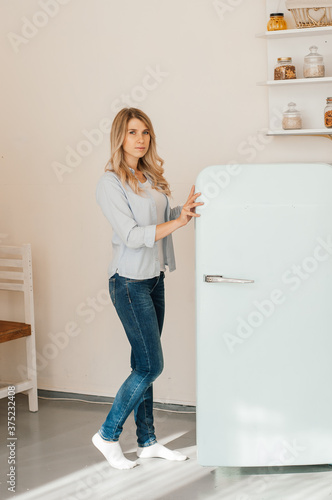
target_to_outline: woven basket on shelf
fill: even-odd
[[[322,7],[320,8],[305,8],[289,9],[293,16],[296,24],[297,28],[304,28],[317,27],[332,26],[332,7]],[[318,16],[313,17],[313,12],[317,12]]]
[[[286,0],[286,7],[293,15],[297,28],[304,28],[317,27],[332,26],[332,0]]]

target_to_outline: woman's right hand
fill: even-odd
[[[204,204],[203,202],[195,202],[196,198],[200,196],[201,194],[200,192],[195,194],[195,186],[193,185],[191,189],[190,193],[186,202],[183,206],[181,212],[180,217],[179,215],[178,219],[182,226],[186,225],[191,219],[193,217],[200,217],[200,214],[195,214],[195,209],[196,207]]]

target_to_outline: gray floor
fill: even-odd
[[[91,444],[91,437],[102,423],[109,408],[107,404],[98,404],[73,401],[39,400],[39,413],[29,413],[26,395],[16,395],[16,434],[17,438],[16,455],[16,494],[7,490],[8,457],[7,438],[7,399],[0,400],[0,500],[9,498],[51,500],[75,500],[98,499],[127,500],[211,500],[215,499],[234,500],[332,500],[332,466],[263,468],[238,468],[202,467],[197,463],[195,440],[195,414],[184,414],[154,410],[158,440],[173,449],[180,449],[191,458],[179,464],[158,459],[139,460],[140,465],[129,471],[120,471],[110,468],[101,455]],[[121,443],[127,458],[135,459],[136,442],[133,421],[131,417],[126,424]]]

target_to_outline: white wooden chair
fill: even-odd
[[[0,321],[0,343],[11,341],[24,337],[26,344],[26,379],[19,382],[1,381],[0,386],[0,398],[7,397],[8,391],[8,386],[14,385],[16,393],[23,392],[27,392],[29,401],[29,410],[33,412],[38,411],[37,381],[35,334],[34,308],[33,293],[32,268],[31,249],[31,244],[25,244],[21,246],[0,246],[0,290],[18,291],[22,291],[24,295],[25,323],[21,323],[9,321]]]

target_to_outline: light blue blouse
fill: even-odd
[[[97,202],[113,228],[112,243],[113,254],[108,269],[108,276],[110,277],[117,272],[121,276],[134,279],[148,279],[160,275],[160,266],[157,243],[155,238],[157,219],[156,205],[153,197],[147,190],[145,196],[137,195],[127,184],[125,189],[117,175],[113,172],[104,172],[97,185],[96,194]],[[171,234],[163,238],[163,246],[165,262],[170,272],[176,269],[172,238]],[[166,198],[165,222],[175,219],[180,215],[183,206],[177,206],[171,210],[168,197],[164,194]]]

